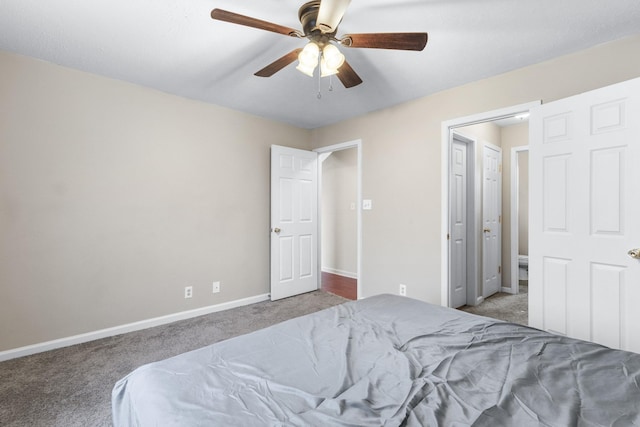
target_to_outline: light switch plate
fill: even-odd
[[[362,206],[363,210],[371,210],[372,208],[372,200],[368,199],[366,199],[362,201]]]

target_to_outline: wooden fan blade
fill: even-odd
[[[338,70],[337,76],[345,88],[350,88],[358,85],[362,83],[362,80],[349,64],[345,61],[341,67]]]
[[[262,69],[255,73],[256,76],[263,77],[269,77],[282,69],[297,59],[299,54],[302,50],[302,48],[299,48],[292,51],[273,62]]]
[[[428,37],[428,33],[371,33],[367,34],[353,34],[345,35],[340,41],[344,46],[358,48],[369,48],[388,49],[407,50],[420,51],[424,49],[427,43]]]
[[[220,9],[213,9],[211,13],[212,19],[219,20],[240,25],[251,27],[289,36],[298,37],[304,36],[300,32],[294,29],[269,22],[250,17]]]

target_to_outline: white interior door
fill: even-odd
[[[275,300],[318,289],[318,258],[317,254],[318,242],[318,186],[317,153],[274,145],[271,150],[271,299]]]
[[[449,306],[455,308],[465,305],[467,301],[467,258],[468,254],[467,245],[467,195],[468,187],[467,164],[467,144],[456,140],[454,135],[451,146],[450,209],[450,267]]]
[[[640,259],[631,258],[626,252],[640,245],[640,78],[537,107],[532,110],[530,125],[530,191],[529,322],[534,327],[581,339],[593,341],[612,347],[640,352],[640,335],[637,328],[640,322]]]
[[[483,294],[485,298],[498,292],[501,287],[501,170],[501,148],[485,144],[483,150],[483,204],[482,208],[483,216]]]

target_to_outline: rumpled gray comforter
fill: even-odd
[[[139,368],[118,382],[112,391],[114,426],[470,426],[640,426],[640,355],[549,334],[530,328],[492,320],[398,296],[382,295],[338,306]]]

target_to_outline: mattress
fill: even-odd
[[[551,334],[523,326],[494,320],[393,295],[381,295],[341,305],[138,368],[115,384],[112,395],[114,426],[467,426],[623,426],[640,425],[640,355]]]

